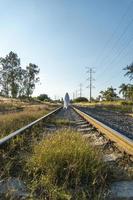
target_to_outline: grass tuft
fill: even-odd
[[[33,154],[27,162],[27,171],[31,180],[29,181],[31,189],[34,195],[41,199],[63,200],[76,199],[100,199],[100,194],[103,199],[103,192],[105,185],[106,180],[108,171],[106,165],[102,161],[100,153],[92,148],[88,143],[89,142],[78,133],[70,131],[72,130],[64,131],[63,130],[53,135],[48,137],[47,137],[37,145],[33,147]]]

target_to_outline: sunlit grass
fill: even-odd
[[[15,105],[11,103],[6,103],[0,102],[0,112],[8,111],[20,109],[22,107],[19,105]]]
[[[45,105],[39,106],[41,105],[36,105],[38,106],[31,106],[24,109],[24,111],[17,113],[11,113],[3,115],[0,115],[0,137],[2,137],[9,134],[14,131],[33,121],[46,114],[55,108],[55,106]]]
[[[133,102],[123,101],[103,101],[101,102],[93,102],[91,103],[87,102],[83,102],[74,104],[74,105],[86,107],[90,107],[103,109],[116,111],[127,112],[133,112]]]
[[[30,188],[34,196],[40,199],[64,200],[73,199],[81,200],[94,199],[102,199],[107,176],[108,172],[106,165],[102,161],[100,153],[90,146],[87,140],[83,136],[78,133],[70,131],[63,130],[51,136],[47,137],[38,144],[33,147],[33,152],[27,162],[27,172],[30,178],[29,182]]]

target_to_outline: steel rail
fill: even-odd
[[[129,154],[129,155],[133,155],[133,141],[127,137],[123,135],[117,131],[109,127],[103,123],[99,121],[87,114],[72,106],[73,109],[83,118],[88,122],[98,129],[101,133],[106,134],[104,135],[112,141],[115,142],[117,146],[122,150],[120,151],[123,151]]]
[[[45,115],[38,119],[23,127],[10,134],[6,136],[1,139],[0,140],[0,146],[1,146],[16,136],[21,134],[25,132],[24,131],[30,128],[35,125],[42,120],[46,119],[47,118],[53,114],[54,114],[59,111],[62,107],[60,107],[56,109]]]

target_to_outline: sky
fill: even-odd
[[[133,60],[133,0],[0,0],[0,57],[4,57],[11,51],[17,53],[21,60],[21,65],[24,69],[29,63],[33,63],[39,66],[40,70],[40,83],[37,85],[33,95],[36,96],[40,94],[46,93],[52,98],[62,98],[67,91],[72,98],[74,93],[79,95],[79,84],[82,83],[82,96],[89,97],[88,80],[87,82],[88,75],[86,72],[88,67],[92,67],[94,71],[92,75],[94,79],[93,83],[95,87],[92,90],[92,96],[97,97],[100,91],[112,86],[118,88],[123,83],[130,83],[129,79],[125,77],[123,68],[130,64]]]

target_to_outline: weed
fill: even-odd
[[[107,167],[102,161],[100,153],[91,147],[86,139],[82,137],[79,133],[71,131],[72,130],[64,131],[63,130],[51,136],[47,137],[38,144],[33,147],[33,153],[30,157],[27,162],[27,172],[30,178],[29,182],[32,193],[40,199],[64,200],[75,199],[84,199],[99,199],[103,197],[103,192],[105,185],[108,172]]]

